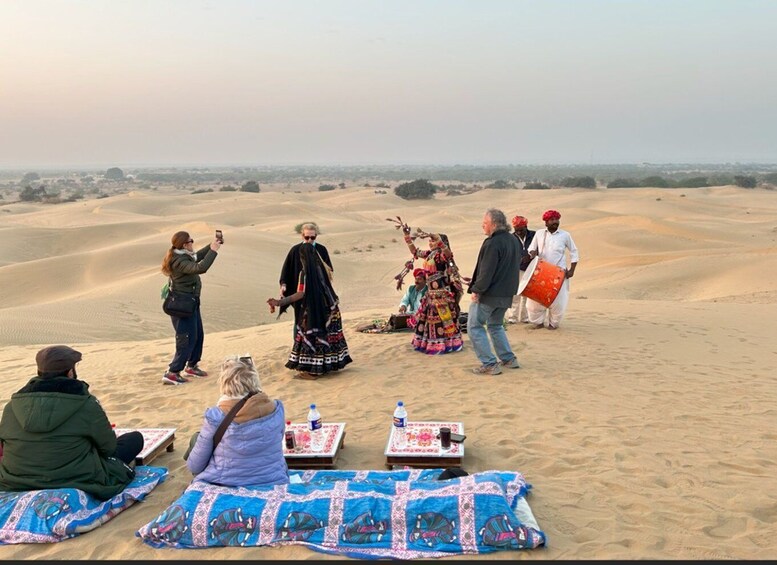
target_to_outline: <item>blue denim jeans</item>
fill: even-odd
[[[191,317],[185,318],[180,318],[171,316],[171,321],[176,333],[176,351],[174,357],[169,366],[169,372],[179,372],[183,370],[187,364],[194,367],[200,360],[202,355],[204,339],[203,327],[199,303]]]
[[[511,349],[503,323],[507,308],[497,308],[483,304],[472,302],[469,308],[467,325],[468,335],[479,361],[484,365],[493,365],[500,361],[510,362],[515,356]],[[493,344],[495,354],[492,350],[489,335]]]

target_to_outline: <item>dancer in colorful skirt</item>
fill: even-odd
[[[429,238],[429,250],[420,250],[414,245],[410,227],[399,219],[398,227],[402,229],[405,241],[414,259],[421,259],[427,275],[427,291],[423,298],[415,315],[416,323],[412,344],[415,350],[429,354],[441,354],[459,351],[464,347],[459,321],[460,308],[459,304],[463,291],[460,275],[454,260],[447,235],[443,233],[427,233],[417,229],[416,237]]]

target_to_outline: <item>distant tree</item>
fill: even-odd
[[[335,185],[329,184],[323,184],[318,187],[319,192],[320,191],[331,191],[336,189]]]
[[[734,178],[734,185],[744,188],[755,188],[757,185],[757,181],[756,177],[752,176],[742,175],[735,175]]]
[[[212,193],[214,189],[210,188],[206,188],[208,189],[196,189],[191,192],[193,194],[208,193]]]
[[[231,185],[227,185],[222,187],[221,188],[220,186],[219,191],[224,192],[232,192],[237,191],[237,188]]]
[[[763,178],[764,182],[771,184],[777,185],[777,173],[767,173],[769,174],[765,174]]]
[[[418,179],[416,180],[398,185],[394,190],[395,195],[407,200],[414,199],[431,199],[439,188],[426,179]]]
[[[246,182],[241,186],[240,191],[247,192],[256,193],[260,193],[260,188],[259,184],[255,181],[251,180]]]
[[[124,180],[124,173],[120,168],[116,167],[112,167],[107,170],[105,174],[105,178],[111,180]]]
[[[29,183],[35,181],[40,180],[40,175],[36,172],[27,172],[23,177],[21,182],[24,183]]]
[[[79,180],[83,184],[90,184],[94,182],[94,177],[90,175],[86,175]]]
[[[340,189],[344,189],[346,188],[346,184],[344,182],[340,182],[338,185],[338,186]]]
[[[524,189],[535,190],[546,190],[550,189],[550,186],[544,183],[537,181],[531,181],[524,184]]]
[[[569,177],[565,178],[561,181],[560,185],[565,187],[586,188],[596,188],[596,181],[593,177],[589,176],[581,176],[579,177]]]
[[[46,188],[42,185],[34,189],[31,185],[26,185],[22,190],[19,195],[19,200],[26,202],[41,202],[46,196]]]
[[[643,187],[648,187],[669,188],[673,186],[671,181],[660,176],[650,176],[642,179],[641,183]]]
[[[607,188],[625,188],[640,187],[642,186],[641,181],[634,179],[621,178],[617,178],[607,183]]]
[[[710,186],[707,181],[707,177],[689,177],[691,178],[682,179],[676,182],[676,186],[679,188],[697,188]]]
[[[514,188],[515,185],[504,180],[497,180],[492,183],[485,186],[485,188],[489,189],[501,189]]]

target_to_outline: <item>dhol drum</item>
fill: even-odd
[[[518,293],[541,304],[547,308],[551,305],[556,298],[566,277],[564,269],[541,259],[536,256],[530,263],[524,272],[518,289]]]

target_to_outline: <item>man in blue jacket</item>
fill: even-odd
[[[522,253],[519,241],[510,234],[505,215],[501,210],[492,208],[486,211],[482,224],[483,230],[487,237],[482,243],[475,268],[467,292],[472,295],[467,324],[469,338],[481,365],[473,369],[473,373],[480,375],[499,375],[502,371],[502,367],[519,368],[519,363],[510,346],[504,327],[504,316],[511,303],[519,284],[519,275]]]

